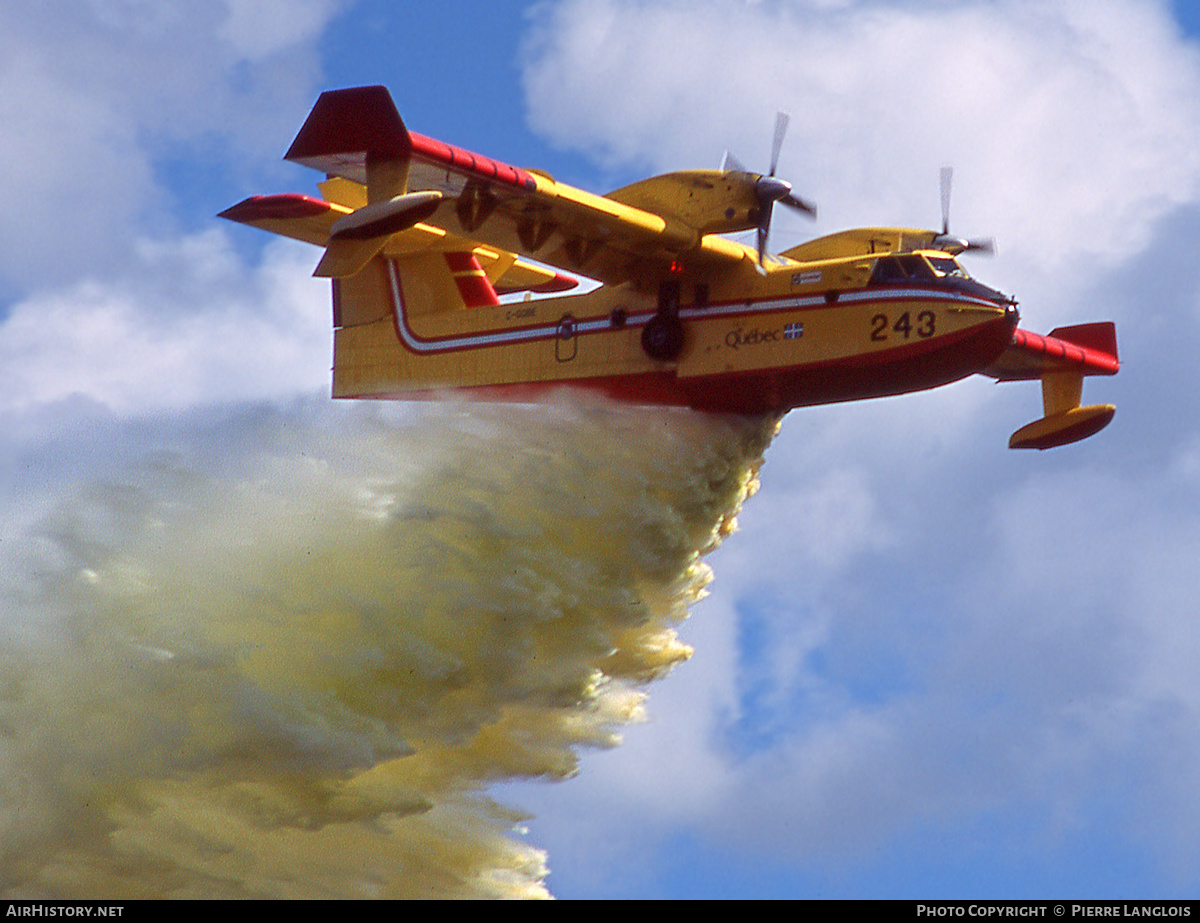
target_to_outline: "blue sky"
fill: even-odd
[[[1200,410],[1193,356],[1200,345],[1200,290],[1191,255],[1200,243],[1200,21],[1191,2],[966,2],[562,0],[525,5],[315,0],[216,3],[197,11],[135,0],[74,0],[50,8],[3,2],[6,138],[0,145],[17,219],[0,228],[0,469],[12,473],[2,536],[10,547],[64,485],[122,465],[179,430],[213,432],[211,420],[328,393],[328,291],[309,277],[317,253],[216,221],[215,213],[254,192],[311,191],[315,175],[279,160],[321,88],[385,83],[410,128],[601,193],[657,171],[717,165],[726,147],[751,167],[766,165],[775,110],[793,116],[779,172],[821,208],[817,224],[779,220],[776,246],[859,224],[935,225],[938,168],[955,164],[954,230],[999,239],[998,257],[968,262],[981,280],[1020,297],[1024,325],[1041,332],[1072,321],[1116,320],[1125,367],[1116,379],[1088,381],[1084,398],[1119,406],[1113,426],[1092,440],[1051,453],[1009,453],[1006,435],[1040,413],[1038,389],[971,380],[927,395],[798,411],[787,417],[736,535],[711,557],[717,580],[682,631],[696,655],[649,691],[649,722],[629,728],[622,747],[586,754],[580,775],[561,784],[508,784],[500,796],[531,811],[528,840],[548,852],[550,890],[560,897],[1194,897],[1200,895],[1200,685],[1195,668],[1200,649]]]

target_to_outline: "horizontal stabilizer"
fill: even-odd
[[[253,196],[219,213],[219,217],[320,246],[325,246],[333,226],[339,219],[350,214],[348,208],[300,194],[282,194],[269,196]]]
[[[313,273],[314,277],[323,278],[345,278],[357,274],[382,250],[387,241],[387,236],[362,240],[354,239],[330,240],[325,252]]]

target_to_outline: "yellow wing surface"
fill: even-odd
[[[602,197],[556,182],[546,174],[520,169],[406,130],[386,87],[360,87],[323,93],[285,157],[335,177],[329,210],[317,214],[315,200],[281,199],[273,212],[264,200],[251,199],[222,214],[226,217],[331,247],[331,257],[319,275],[352,276],[375,254],[396,255],[421,249],[464,250],[480,247],[496,255],[491,264],[510,253],[522,273],[535,261],[611,285],[632,281],[651,287],[686,260],[689,270],[728,268],[754,256],[752,251],[715,234],[754,228],[758,217],[753,175],[715,171],[687,171],[646,180]],[[391,209],[372,238],[372,224],[351,243],[330,238],[336,223],[367,207]],[[420,206],[414,197],[419,193],[441,194],[430,211],[408,226],[413,233],[398,236],[406,210]],[[486,252],[479,261],[487,268]]]
[[[366,205],[365,187],[345,180],[333,179],[320,184],[325,200],[299,194],[286,194],[251,197],[221,213],[222,217],[322,247],[329,247],[331,240],[331,230],[336,222]],[[491,249],[457,237],[431,225],[419,223],[395,235],[384,250],[388,256],[425,251],[471,253],[483,269],[489,281],[498,292],[529,291],[544,293],[566,291],[578,285],[577,280],[507,252]]]

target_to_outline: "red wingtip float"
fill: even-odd
[[[1112,405],[1080,406],[1083,377],[1115,374],[1119,367],[1114,326],[1108,322],[1061,328],[1045,337],[1019,328],[1015,301],[969,277],[956,257],[993,246],[952,236],[948,230],[949,171],[943,171],[943,229],[862,228],[818,238],[771,257],[766,250],[775,203],[812,215],[815,210],[774,174],[786,121],[780,120],[769,174],[756,174],[727,158],[726,169],[666,173],[599,196],[407,131],[385,87],[361,87],[323,93],[286,156],[327,174],[320,199],[296,194],[251,197],[221,216],[324,247],[315,275],[332,278],[335,328],[334,397],[415,399],[453,388],[488,398],[518,399],[563,386],[590,388],[633,402],[752,414],[923,390],[979,373],[1003,380],[1041,379],[1045,416],[1013,433],[1010,447],[1044,449],[1089,437],[1112,420]],[[757,249],[735,243],[722,234],[757,230]],[[571,295],[579,276],[600,282],[599,287]],[[499,300],[524,291],[526,300]]]

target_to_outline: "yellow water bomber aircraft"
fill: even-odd
[[[1045,415],[1012,435],[1010,447],[1045,449],[1091,436],[1112,420],[1113,405],[1080,406],[1083,377],[1119,371],[1114,324],[1086,323],[1040,335],[1020,328],[1015,300],[970,278],[956,257],[992,244],[952,236],[947,223],[950,173],[942,176],[942,229],[866,228],[842,231],[769,256],[766,246],[774,205],[814,213],[775,172],[787,120],[780,115],[769,173],[755,173],[727,157],[722,169],[681,171],[653,177],[600,196],[408,131],[385,87],[361,87],[323,92],[285,157],[326,173],[319,198],[298,194],[254,196],[221,213],[226,218],[315,244],[325,250],[314,275],[332,278],[334,328],[333,395],[342,398],[416,399],[455,391],[489,399],[522,400],[561,387],[589,388],[634,403],[686,406],[704,411],[754,414],[924,390],[979,373],[1002,381],[1041,379]],[[722,235],[757,230],[756,249]]]

